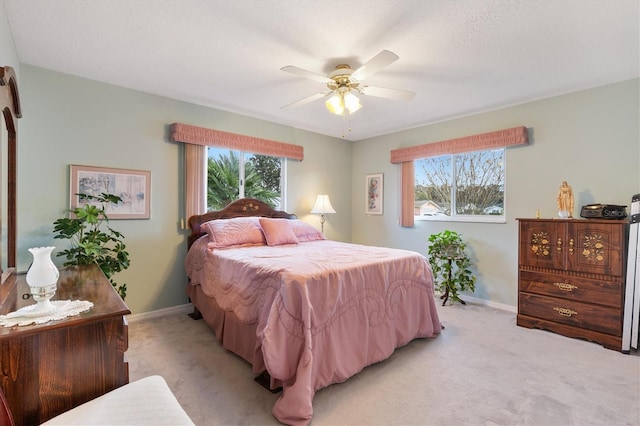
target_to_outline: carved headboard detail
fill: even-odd
[[[211,220],[220,219],[226,219],[238,217],[248,217],[253,216],[275,218],[296,219],[297,215],[279,211],[274,209],[263,201],[251,198],[243,198],[232,202],[222,209],[217,211],[213,211],[200,215],[196,215],[189,218],[188,223],[191,233],[188,237],[188,248],[199,238],[206,233],[201,227],[202,224]]]

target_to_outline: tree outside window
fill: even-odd
[[[505,174],[504,159],[505,149],[496,149],[433,157],[415,160],[415,216],[426,217],[483,216],[504,216],[504,178]]]
[[[258,199],[277,209],[281,208],[281,203],[283,199],[282,190],[283,166],[285,162],[280,158],[209,147],[208,152],[207,201],[208,210],[220,210],[234,200],[245,197]]]

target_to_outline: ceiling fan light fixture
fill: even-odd
[[[325,104],[328,110],[332,113],[338,115],[343,115],[345,107],[344,102],[342,95],[338,93],[334,93],[333,95],[328,98]]]
[[[345,108],[346,106],[347,110],[348,108],[349,114],[352,114],[359,110],[362,106],[360,103],[359,98],[356,96],[350,91],[343,95]]]
[[[312,95],[287,105],[281,108],[287,109],[307,104],[321,98],[326,98],[325,105],[331,113],[342,116],[353,114],[359,110],[362,106],[358,97],[355,93],[383,98],[410,101],[416,93],[403,90],[376,87],[363,84],[363,81],[399,59],[397,55],[387,50],[383,50],[358,68],[354,70],[347,64],[339,64],[326,76],[302,69],[291,65],[281,68],[281,70],[316,81],[323,82],[329,91]]]
[[[340,88],[328,98],[325,104],[328,110],[332,113],[338,115],[345,115],[347,110],[349,114],[352,114],[359,110],[362,106],[360,103],[359,98],[353,94],[350,90],[341,90],[344,88]]]

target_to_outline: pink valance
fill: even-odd
[[[391,151],[391,163],[400,163],[422,158],[434,157],[441,155],[500,148],[515,145],[524,145],[528,144],[528,133],[525,125],[513,128],[480,134],[469,136],[438,142],[397,149]]]
[[[302,146],[296,145],[238,134],[211,129],[180,123],[173,123],[171,127],[170,137],[172,141],[201,145],[213,146],[277,157],[283,157],[302,161],[304,154]]]

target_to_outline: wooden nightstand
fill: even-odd
[[[123,357],[128,345],[128,332],[125,317],[130,311],[96,264],[61,269],[56,294],[52,300],[85,300],[93,302],[94,306],[90,310],[66,319],[43,324],[9,328],[0,327],[0,386],[6,396],[16,424],[21,425],[39,424],[57,415],[129,382],[128,366]],[[7,282],[0,286],[0,314],[5,314],[34,303],[33,298],[22,298],[30,293],[24,274],[10,276]]]

